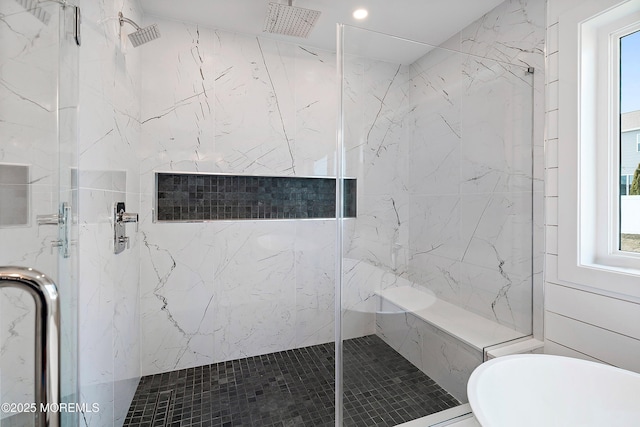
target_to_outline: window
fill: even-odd
[[[621,33],[613,34],[614,49],[618,49],[619,64],[618,74],[620,127],[620,153],[619,168],[624,177],[626,185],[625,189],[620,188],[619,213],[619,231],[618,250],[625,252],[640,252],[640,190],[639,186],[640,172],[640,134],[637,129],[640,125],[640,31],[636,30],[637,23],[630,28],[623,29]],[[631,147],[635,141],[635,150]]]
[[[558,148],[560,178],[558,184],[558,276],[560,280],[598,289],[602,292],[640,297],[640,226],[637,231],[638,245],[634,246],[625,240],[627,236],[637,233],[630,225],[635,220],[630,202],[640,198],[634,195],[634,174],[640,163],[638,131],[640,127],[640,110],[634,102],[640,101],[640,91],[633,94],[639,84],[640,67],[628,64],[638,62],[640,41],[640,0],[596,0],[586,1],[562,14],[559,21],[559,52],[577,52],[577,55],[565,54],[559,56],[559,107]],[[639,124],[632,126],[628,123],[637,119]],[[636,216],[640,219],[640,200]]]

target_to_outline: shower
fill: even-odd
[[[315,25],[321,13],[320,11],[292,6],[292,0],[289,0],[288,5],[281,4],[273,2],[269,3],[268,11],[263,31],[266,32],[286,35],[304,38],[307,38],[309,34]]]
[[[30,13],[45,25],[48,25],[51,18],[51,14],[44,9],[39,6],[39,2],[36,0],[15,0],[15,2],[21,5],[24,9]]]
[[[135,32],[128,34],[128,36],[133,46],[136,47],[161,37],[156,23],[143,28],[141,27],[133,21],[123,16],[122,12],[118,13],[119,18],[120,26],[123,27],[125,22],[128,23],[136,28]]]
[[[337,10],[318,0],[267,0],[258,7],[218,0],[190,3],[191,21],[177,13],[184,3],[149,0],[63,0],[1,0],[0,60],[0,264],[33,267],[58,283],[60,299],[60,399],[78,412],[60,412],[61,426],[107,427],[280,425],[390,427],[424,417],[464,417],[465,374],[480,362],[499,331],[518,337],[529,334],[533,241],[531,157],[532,77],[520,64],[481,56],[486,40],[497,45],[523,30],[520,24],[496,42],[491,30],[461,52],[345,25],[332,32]],[[0,289],[0,402],[32,402],[34,390],[34,310],[30,296]],[[466,35],[501,17],[512,18],[516,0],[464,31]],[[119,205],[126,202],[126,212],[139,212],[140,223],[126,225],[127,236],[120,236]],[[0,425],[25,425],[35,414],[0,412]],[[74,41],[74,7],[83,3],[83,48]],[[418,58],[388,59],[386,44],[397,53],[415,52]],[[252,23],[251,32],[220,28],[225,23]],[[338,50],[315,46],[326,33]],[[155,10],[162,2],[178,9],[170,13]],[[533,51],[538,36],[517,48]],[[218,14],[224,16],[221,25],[208,21]],[[478,338],[481,324],[492,334]],[[351,7],[342,7],[345,19],[351,19]],[[452,315],[439,322],[440,308]]]

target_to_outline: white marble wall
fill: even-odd
[[[163,41],[145,46],[143,57],[141,176],[143,236],[141,276],[142,372],[148,374],[332,340],[333,320],[333,222],[228,222],[200,224],[157,224],[152,221],[154,171],[174,171],[280,175],[329,175],[333,174],[336,96],[334,55],[313,49],[148,17],[148,23],[159,22]],[[512,327],[530,330],[531,232],[531,151],[532,79],[521,68],[436,49],[412,66],[352,57],[346,63],[346,175],[358,177],[358,219],[346,221],[346,256],[355,263],[365,263],[430,285],[442,297]],[[541,67],[544,12],[537,4],[509,1],[458,34],[445,47],[494,59]],[[376,330],[369,299],[375,290],[394,283],[360,282],[357,274],[347,279],[344,336],[365,335]],[[311,256],[318,247],[322,258]],[[486,99],[494,100],[491,108],[486,108]],[[315,243],[308,249],[303,241]]]
[[[541,186],[539,181],[540,151],[531,148],[540,144],[541,133],[533,131],[534,110],[539,108],[533,95],[543,89],[537,83],[543,76],[544,2],[510,1],[502,4],[446,42],[443,46],[465,54],[435,49],[413,64],[411,103],[413,108],[410,160],[410,230],[408,278],[433,290],[441,298],[526,334],[531,333],[532,273],[541,269],[540,242],[537,238],[532,264],[533,234],[540,234],[541,214]],[[534,76],[525,73],[528,66],[537,68]]]
[[[347,339],[375,333],[375,291],[394,285],[398,276],[403,274],[407,267],[408,219],[409,198],[406,190],[409,180],[407,132],[407,120],[410,104],[411,83],[409,66],[348,55],[344,63],[344,82],[345,86],[344,113],[345,175],[357,178],[358,206],[357,218],[345,221],[343,246],[345,257],[343,261],[343,337]],[[358,29],[349,29],[345,34],[345,44],[349,45],[350,37],[357,38]]]
[[[37,227],[35,219],[37,214],[49,214],[57,211],[57,185],[58,175],[56,97],[58,70],[58,30],[59,8],[53,5],[43,5],[42,9],[49,17],[47,23],[41,22],[15,2],[2,1],[0,5],[1,24],[0,29],[0,164],[15,164],[30,165],[29,196],[30,208],[27,226],[0,228],[0,265],[14,265],[31,267],[57,278],[57,253],[50,253],[49,242],[57,237],[57,228],[50,226]],[[24,292],[4,289],[0,293],[0,402],[33,402],[34,305],[32,297]],[[1,203],[11,203],[11,200],[2,199]],[[12,414],[1,413],[0,419]]]
[[[78,200],[79,204],[80,291],[79,298],[79,368],[81,403],[100,403],[100,412],[82,414],[82,425],[95,426],[122,425],[140,377],[139,292],[139,253],[141,240],[133,224],[126,225],[131,248],[115,256],[113,252],[112,204],[118,201],[124,201],[129,212],[139,211],[139,169],[138,152],[140,136],[140,51],[132,47],[126,35],[134,29],[128,26],[121,28],[117,19],[118,12],[135,21],[141,21],[142,13],[136,0],[116,0],[101,2],[83,2],[83,44],[80,55],[80,87]]]
[[[381,299],[378,303],[380,312],[376,315],[376,332],[393,348],[432,379],[460,402],[464,403],[468,402],[466,386],[469,378],[474,369],[483,362],[483,353],[409,312],[404,311],[385,299]]]
[[[335,221],[299,221],[236,221],[201,223],[153,223],[152,216],[155,171],[211,172],[264,175],[324,176],[334,174],[335,126],[337,95],[335,88],[335,55],[315,49],[148,17],[149,22],[157,22],[163,39],[145,46],[142,55],[142,140],[141,153],[142,225],[141,280],[142,374],[149,374],[333,341]]]
[[[345,62],[347,89],[345,119],[345,143],[347,151],[347,174],[358,176],[358,217],[346,232],[347,256],[357,262],[370,264],[429,288],[441,298],[527,334],[531,332],[532,278],[537,294],[541,294],[542,236],[542,171],[541,95],[543,90],[544,3],[509,0],[467,27],[441,46],[409,65],[388,64],[349,57]],[[390,284],[369,280],[360,284],[357,275],[347,275],[347,293],[352,283],[361,301],[345,311],[345,329],[353,327],[362,332],[373,330],[372,317],[364,314],[373,310],[370,299],[375,291]],[[526,66],[536,67],[536,75],[526,75]]]
[[[376,180],[367,179],[366,171],[359,185],[365,194],[372,187],[385,195],[368,207],[367,196],[359,197],[359,215],[348,235],[352,242],[345,278],[347,301],[359,301],[344,312],[345,331],[371,332],[372,312],[377,311],[374,330],[388,343],[462,402],[466,402],[466,384],[473,369],[482,362],[482,353],[386,301],[379,307],[373,292],[411,280],[413,286],[426,286],[439,297],[525,334],[532,333],[532,294],[541,290],[540,276],[541,266],[541,163],[542,125],[541,107],[545,10],[544,3],[508,0],[440,46],[446,49],[433,49],[408,67],[408,92],[403,85],[386,85],[394,94],[385,98],[399,100],[385,115],[380,109],[382,122],[403,127],[396,140],[377,138],[398,145],[394,163],[376,171]],[[348,141],[365,141],[366,128],[357,121],[366,116],[366,109],[353,102],[353,110],[347,110],[347,123],[358,123],[357,129],[347,129]],[[373,165],[372,161],[358,162],[367,157],[360,154],[347,159],[365,170]],[[382,213],[385,198],[394,201],[394,215]],[[533,76],[526,73],[528,65],[537,68]],[[346,63],[354,68],[358,61],[353,59]],[[375,243],[366,242],[368,234]]]

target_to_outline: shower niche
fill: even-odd
[[[305,177],[251,176],[244,175],[214,174],[164,173],[158,172],[156,176],[156,192],[155,219],[160,222],[183,221],[246,220],[285,219],[321,219],[336,218],[336,178]],[[344,179],[344,207],[345,217],[352,218],[356,216],[356,179]]]

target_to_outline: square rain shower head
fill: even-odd
[[[129,38],[133,46],[136,47],[161,37],[156,23],[143,28],[140,28],[136,31],[128,35]]]
[[[44,9],[39,6],[40,1],[36,0],[15,0],[15,2],[19,4],[26,10],[43,23],[47,26],[51,18],[51,14]]]
[[[270,1],[263,31],[273,33],[305,38],[306,39],[316,23],[321,12],[319,11],[271,2]]]

